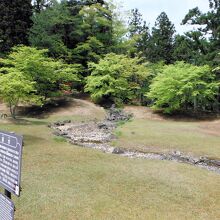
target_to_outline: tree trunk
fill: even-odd
[[[219,114],[220,110],[220,86],[218,92],[217,105],[217,111]]]
[[[13,109],[13,116],[12,114],[13,119],[16,119],[16,106],[14,106]]]
[[[9,105],[11,116],[13,119],[16,119],[16,111],[17,105],[13,105],[10,103]]]
[[[195,95],[194,100],[194,112],[198,111],[197,110],[197,97]]]

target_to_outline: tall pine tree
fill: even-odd
[[[152,30],[152,34],[149,47],[148,56],[149,60],[153,62],[163,61],[167,64],[173,63],[172,62],[172,58],[173,48],[174,38],[175,28],[174,26],[169,19],[166,13],[162,12],[158,17],[156,21],[155,25]]]
[[[12,46],[19,44],[27,44],[28,42],[28,31],[31,26],[32,22],[31,21],[32,9],[31,0],[1,0],[0,3],[0,52],[3,53],[9,51]]]
[[[209,4],[210,10],[206,13],[202,13],[197,6],[196,8],[190,10],[181,23],[186,24],[195,25],[199,25],[197,32],[200,32],[202,36],[203,34],[203,39],[209,37],[209,43],[208,50],[203,52],[203,62],[213,65],[217,65],[218,63],[218,54],[220,51],[220,0],[209,0]],[[203,44],[203,41],[198,43]]]
[[[145,20],[143,24],[140,37],[138,41],[138,51],[140,52],[141,56],[145,58],[145,59],[147,58],[149,53],[150,42],[151,36],[150,29],[147,25]]]
[[[145,57],[148,50],[148,43],[150,36],[150,32],[149,28],[146,23],[147,22],[143,20],[142,15],[139,11],[138,9],[133,9],[131,12],[131,16],[129,22],[129,26],[128,30],[129,30],[128,36],[130,41],[130,48],[129,55],[132,57],[139,55],[143,57]]]
[[[136,9],[132,9],[131,14],[131,16],[129,22],[129,33],[130,37],[135,37],[133,36],[138,35],[140,34],[142,30],[143,20],[142,15],[137,8]]]

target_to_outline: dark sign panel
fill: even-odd
[[[12,201],[6,197],[4,195],[0,194],[0,219],[3,220],[14,220],[14,213],[15,207]]]
[[[0,130],[0,186],[1,186],[10,192],[18,196],[20,195],[20,189],[21,169],[22,146],[23,139],[22,137],[12,133],[1,132]]]

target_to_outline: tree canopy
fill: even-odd
[[[195,8],[190,10],[181,23],[186,24],[195,25],[199,25],[198,31],[194,31],[197,33],[201,36],[209,37],[209,41],[208,42],[204,40],[204,38],[197,39],[197,41],[205,50],[202,51],[203,58],[202,62],[204,63],[204,62],[208,63],[212,65],[216,65],[217,61],[217,56],[220,50],[220,1],[218,0],[209,0],[209,5],[210,9],[208,12],[204,13],[201,12],[198,7]],[[207,45],[204,44],[209,44]]]
[[[87,62],[94,61],[98,59],[100,55],[109,52],[113,40],[112,21],[112,15],[111,11],[108,7],[108,4],[103,1],[63,1],[60,3],[56,2],[50,7],[40,13],[35,14],[33,17],[33,25],[30,31],[30,35],[29,39],[31,44],[36,47],[43,48],[48,48],[50,55],[56,58],[61,58],[65,60],[69,63],[75,62],[81,64],[87,69]]]
[[[28,32],[32,24],[31,18],[32,14],[32,9],[31,0],[14,0],[9,2],[8,0],[1,0],[0,3],[0,54],[4,52],[8,52],[14,45],[21,44],[28,44]]]
[[[186,110],[193,109],[194,111],[203,110],[210,107],[210,103],[214,103],[215,100],[218,93],[218,89],[219,85],[217,81],[215,81],[215,75],[211,71],[210,67],[206,65],[200,67],[189,64],[183,62],[179,62],[172,65],[165,66],[160,74],[156,76],[152,83],[150,87],[150,91],[146,96],[154,101],[153,108],[157,110],[161,110],[166,113],[172,113],[176,111],[181,111]]]
[[[35,84],[34,82],[27,79],[21,72],[15,70],[7,74],[0,76],[0,97],[4,102],[8,104],[12,117],[15,118],[16,116],[16,109],[19,103],[39,104],[41,103],[39,99],[40,98],[35,95]]]
[[[117,55],[112,53],[106,55],[98,64],[94,63],[90,63],[89,66],[91,70],[91,75],[87,79],[87,83],[84,91],[90,92],[93,100],[97,102],[100,102],[106,99],[120,105],[120,104],[128,102],[136,98],[140,99],[143,94],[143,91],[147,83],[147,79],[150,74],[147,68],[143,64],[139,64],[140,60],[137,58],[130,58],[124,55]]]
[[[43,102],[50,98],[54,97],[61,94],[60,92],[66,87],[65,83],[76,82],[79,80],[78,75],[79,65],[70,65],[66,64],[59,60],[55,60],[51,58],[47,57],[47,50],[41,50],[31,47],[26,46],[22,47],[18,47],[14,47],[12,51],[7,58],[0,60],[1,67],[0,70],[0,78],[3,77],[13,77],[13,73],[19,73],[19,76],[23,80],[27,80],[33,82],[34,94]],[[8,76],[6,75],[11,74]]]
[[[125,12],[118,2],[104,0],[24,0],[4,1],[0,1],[0,58],[0,83],[4,82],[6,87],[0,86],[7,91],[1,90],[1,98],[10,105],[9,101],[6,96],[13,97],[13,107],[29,99],[43,105],[54,97],[61,96],[66,92],[70,95],[73,90],[83,93],[88,93],[95,102],[115,103],[119,105],[126,103],[140,104],[151,106],[155,109],[160,109],[166,113],[172,113],[178,111],[201,111],[218,112],[220,108],[220,72],[219,68],[220,58],[220,0],[209,0],[209,8],[208,12],[203,12],[197,7],[190,10],[183,19],[182,25],[195,25],[193,29],[183,34],[176,33],[175,26],[165,12],[161,12],[152,28],[138,8]],[[22,86],[26,81],[30,86]],[[18,91],[19,100],[14,93]]]

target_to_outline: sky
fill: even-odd
[[[148,24],[150,24],[150,27],[154,26],[155,21],[158,16],[162,11],[166,12],[169,18],[175,25],[176,31],[181,34],[189,30],[192,30],[192,27],[189,25],[180,25],[182,20],[188,12],[189,10],[198,6],[200,10],[204,12],[208,11],[209,7],[209,1],[207,0],[122,0],[121,2],[124,7],[125,10],[129,10],[137,7],[142,14],[144,19],[147,23]],[[117,3],[118,0],[116,0]]]

